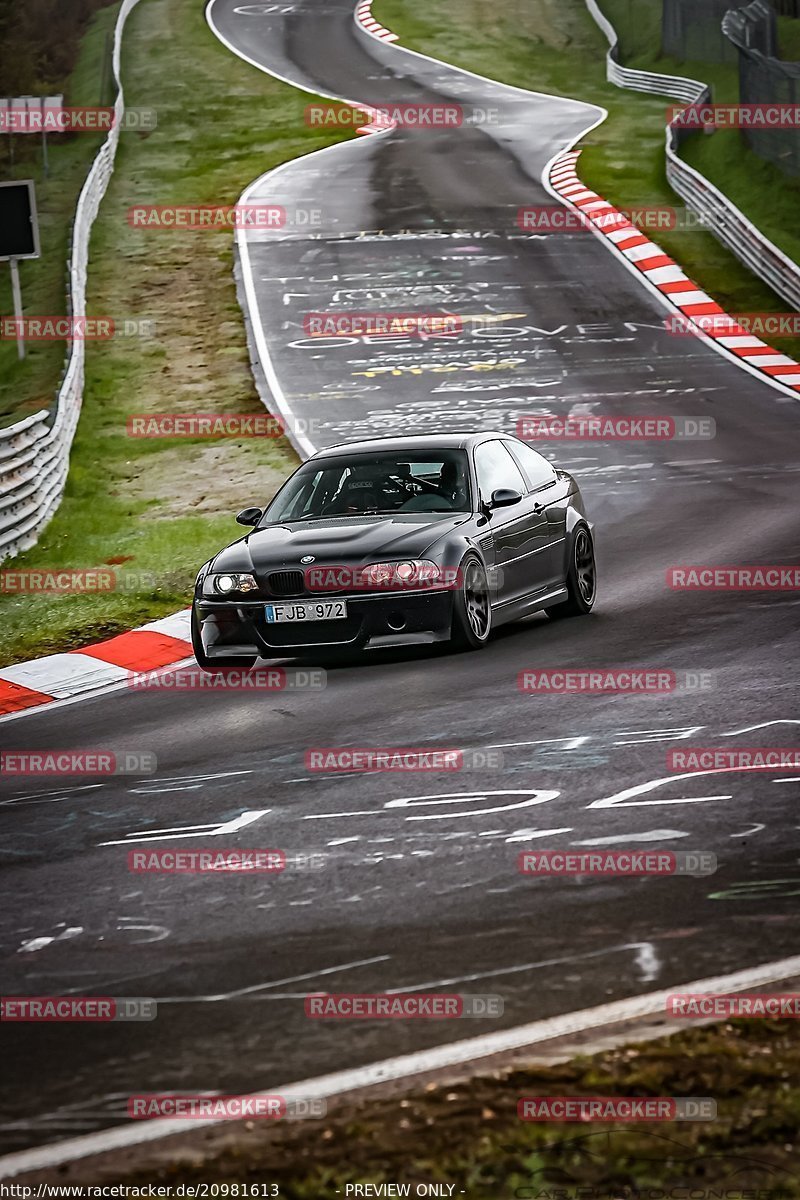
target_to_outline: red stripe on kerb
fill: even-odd
[[[132,631],[96,645],[82,648],[78,653],[86,654],[112,664],[132,670],[165,666],[191,655],[191,646],[189,642],[168,635],[150,631]]]
[[[782,366],[767,366],[759,367],[759,369],[770,376],[785,375],[800,375],[800,364],[786,364]]]
[[[0,679],[0,713],[9,713],[23,710],[53,701],[54,697],[6,680]]]
[[[681,307],[682,315],[689,316],[707,315],[716,314],[727,315],[721,307],[714,302],[701,302],[703,303],[691,304]]]
[[[688,291],[698,291],[702,290],[695,283],[687,279],[678,281],[664,283],[656,285],[659,290],[666,294],[670,294]]]
[[[660,255],[637,261],[635,264],[640,270],[645,271],[663,266],[676,265],[670,257],[661,253]]]
[[[647,243],[651,240],[640,233],[636,233],[625,239],[621,239],[615,243],[618,249],[626,250]]]

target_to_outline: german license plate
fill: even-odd
[[[347,619],[347,601],[319,602],[311,602],[276,604],[269,604],[265,606],[265,614],[267,623],[285,623],[307,621],[320,621],[342,619]]]

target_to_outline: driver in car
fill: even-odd
[[[463,471],[455,461],[448,459],[443,462],[437,481],[422,484],[423,490],[402,505],[403,511],[447,511],[460,509],[466,501],[467,494]]]

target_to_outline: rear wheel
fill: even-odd
[[[236,668],[246,671],[251,669],[257,660],[257,656],[208,657],[203,648],[199,625],[194,608],[191,617],[191,637],[193,650],[198,666],[206,672],[213,674],[225,669]]]
[[[570,561],[566,581],[568,596],[566,601],[545,609],[547,616],[553,619],[588,614],[594,605],[596,593],[596,569],[592,536],[587,527],[581,524],[575,531],[570,552]]]
[[[475,555],[469,555],[462,563],[460,571],[460,588],[454,593],[451,647],[460,650],[474,650],[483,647],[488,640],[491,630],[491,609],[487,576],[482,561]]]

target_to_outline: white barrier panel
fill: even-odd
[[[31,547],[58,507],[64,492],[71,447],[81,408],[84,379],[85,342],[80,338],[70,343],[64,376],[52,411],[43,410],[0,431],[0,561]],[[113,170],[124,106],[124,100],[120,76],[121,42],[125,21],[139,0],[123,0],[116,22],[113,51],[113,73],[117,88],[114,125],[95,158],[79,197],[73,225],[69,269],[69,307],[71,317],[84,317],[86,313],[85,296],[90,232]]]

